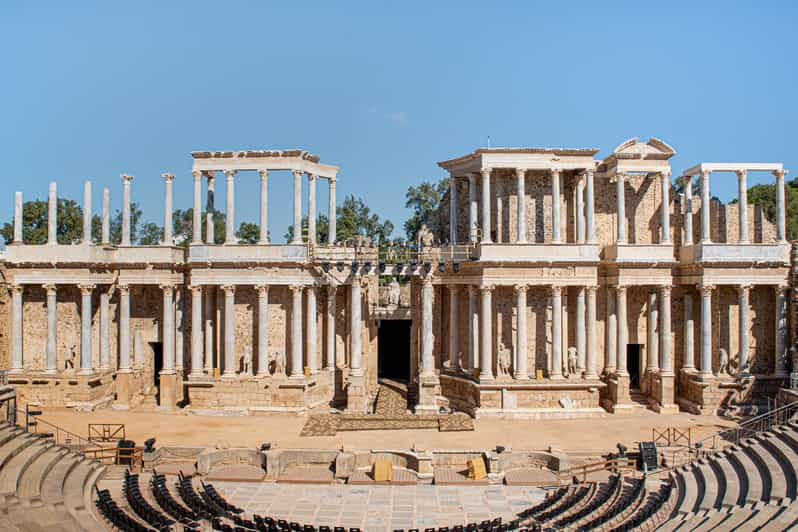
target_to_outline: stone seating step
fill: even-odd
[[[787,489],[787,484],[781,468],[778,462],[771,452],[756,439],[749,439],[743,447],[747,451],[758,464],[760,471],[765,477],[766,485],[769,484],[769,498],[763,502],[780,501],[786,497]]]
[[[753,509],[751,504],[748,504],[743,507],[736,508],[728,519],[724,521],[722,530],[752,530],[746,525],[756,514],[760,510]]]
[[[39,439],[26,447],[9,459],[0,470],[0,496],[16,496],[17,489],[20,478],[33,461],[49,449],[53,447],[53,444],[44,440]]]
[[[692,529],[692,532],[707,532],[718,529],[725,529],[724,522],[732,516],[726,509],[722,510],[714,510],[708,513],[700,523]]]
[[[722,453],[709,459],[716,470],[716,474],[723,476],[723,483],[725,489],[719,502],[720,508],[736,506],[742,502],[740,499],[742,482],[730,461]]]
[[[720,494],[722,497],[722,491],[725,491],[725,485],[722,484],[724,478],[718,478],[713,468],[706,462],[700,462],[695,464],[699,479],[703,485],[703,496],[699,504],[699,508],[706,511],[718,508],[717,501]]]
[[[746,530],[772,530],[769,524],[773,520],[774,520],[784,511],[785,507],[774,505],[762,505],[759,510],[750,520],[746,521],[743,528]]]
[[[70,452],[61,446],[53,446],[48,449],[33,462],[20,477],[17,494],[18,498],[22,501],[39,501],[43,482],[45,478],[53,467]]]
[[[0,447],[0,470],[17,454],[27,447],[42,440],[38,437],[28,433],[22,433],[17,435]]]
[[[727,453],[732,460],[736,461],[738,468],[745,473],[747,480],[747,491],[746,500],[751,503],[762,502],[765,494],[765,487],[761,472],[749,455],[738,448]]]
[[[771,453],[781,467],[786,484],[786,496],[791,500],[795,499],[796,495],[796,471],[795,469],[798,465],[798,453],[777,436],[775,433],[769,432],[761,435],[758,438]]]
[[[85,459],[80,455],[70,453],[65,456],[54,465],[44,478],[41,489],[41,499],[46,504],[54,506],[63,504],[63,492],[65,480],[74,467]]]
[[[697,478],[696,469],[691,465],[686,465],[681,468],[680,473],[684,490],[684,495],[679,507],[679,513],[684,514],[691,514],[696,512],[700,507],[701,501],[703,497],[703,482]]]
[[[84,488],[89,478],[95,471],[97,467],[96,463],[88,460],[84,460],[71,470],[64,483],[64,503],[68,510],[74,515],[79,510],[84,509]]]
[[[782,425],[773,430],[775,434],[776,434],[795,451],[798,452],[798,431],[790,425]]]
[[[77,521],[63,508],[55,508],[43,506],[33,509],[17,505],[12,505],[9,509],[8,515],[12,521],[18,523],[20,527],[24,527],[23,530],[43,530],[48,531],[63,530],[69,532],[82,532],[87,530]]]

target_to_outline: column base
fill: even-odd
[[[226,372],[221,375],[221,379],[224,380],[229,381],[233,381],[238,380],[239,376],[237,375],[239,374]]]
[[[175,408],[177,401],[177,377],[175,373],[167,373],[161,372],[159,376],[159,394],[160,398],[159,405],[160,409],[165,410],[172,410]]]
[[[132,383],[133,375],[131,369],[117,371],[115,382],[116,399],[116,403],[122,405],[129,405],[133,395],[132,390]]]
[[[514,375],[514,379],[517,380],[529,380],[529,376],[528,373],[520,373],[516,375]]]
[[[42,372],[46,375],[57,375],[58,373],[57,369],[53,369],[47,369]]]
[[[365,377],[362,375],[354,375],[350,374],[346,390],[346,398],[347,402],[346,411],[353,413],[367,413],[370,409],[369,399],[366,386]]]
[[[424,412],[429,413],[436,413],[438,408],[437,398],[440,393],[440,380],[438,376],[434,374],[424,375],[419,377],[418,401],[415,410],[418,413]]]
[[[88,368],[86,369],[80,369],[77,371],[77,375],[80,376],[91,376],[95,374],[95,372],[93,368]]]
[[[561,374],[553,374],[549,376],[550,381],[551,380],[565,380],[565,377]]]

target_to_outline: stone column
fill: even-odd
[[[448,285],[449,297],[449,369],[456,371],[460,369],[459,335],[459,285]]]
[[[561,171],[555,168],[551,170],[552,209],[552,243],[561,243],[561,208]]]
[[[329,187],[328,210],[328,241],[329,245],[335,245],[337,238],[337,232],[336,224],[337,220],[336,197],[336,178],[330,177],[328,180]]]
[[[422,280],[421,300],[422,308],[422,330],[421,353],[421,377],[433,375],[435,367],[434,363],[433,350],[432,316],[433,308],[432,304],[433,294],[433,288],[431,278],[428,276]]]
[[[659,345],[658,332],[659,316],[658,309],[657,292],[653,290],[649,292],[647,309],[648,313],[647,334],[647,371],[656,373],[659,369]]]
[[[11,310],[12,318],[12,329],[11,334],[12,338],[12,355],[10,373],[23,373],[23,331],[23,285],[9,285],[12,297],[12,306]]]
[[[586,334],[587,338],[586,355],[587,361],[585,375],[585,379],[594,379],[598,378],[597,369],[597,357],[595,341],[596,329],[596,296],[597,286],[589,286],[586,288],[587,294],[587,329]]]
[[[748,232],[747,201],[747,170],[739,170],[736,172],[738,179],[738,216],[739,224],[738,243],[749,243]]]
[[[192,238],[191,243],[196,245],[201,243],[201,224],[202,216],[201,209],[202,187],[201,178],[202,180],[202,173],[198,171],[192,171],[193,181],[193,202],[192,225]]]
[[[479,319],[478,296],[478,288],[472,285],[468,285],[469,303],[469,369],[475,369],[479,368]]]
[[[700,356],[701,358],[699,372],[704,378],[713,376],[712,369],[712,316],[711,312],[712,308],[712,292],[715,286],[709,285],[699,285],[698,288],[701,293],[701,319]]]
[[[42,286],[46,292],[47,318],[47,331],[46,350],[45,371],[48,375],[57,373],[57,288],[55,284],[46,284]]]
[[[213,370],[214,366],[214,348],[215,342],[214,323],[214,319],[216,312],[216,307],[215,303],[218,289],[214,286],[208,286],[204,292],[205,305],[204,332],[205,345],[204,352],[205,360],[204,365],[206,373],[210,376],[214,374]]]
[[[516,168],[517,188],[517,234],[516,243],[527,243],[526,214],[525,176],[526,169],[524,168]]]
[[[78,285],[81,292],[81,328],[80,345],[81,349],[80,356],[80,367],[79,374],[84,375],[89,375],[93,374],[92,357],[92,340],[91,336],[92,326],[92,303],[91,299],[93,290],[95,285],[87,284],[89,285]]]
[[[189,288],[192,294],[192,300],[191,304],[192,312],[191,335],[191,368],[189,376],[196,378],[202,376],[203,365],[202,304],[202,286],[198,285],[191,285]]]
[[[312,174],[308,174],[308,242],[315,244],[316,242],[316,176]]]
[[[293,233],[291,241],[291,244],[302,244],[302,234],[301,219],[302,215],[301,202],[301,185],[302,171],[298,170],[293,170],[294,183],[293,184]]]
[[[226,285],[221,287],[224,292],[224,364],[223,377],[236,377],[236,360],[235,321],[234,317],[235,285]]]
[[[101,244],[106,245],[110,243],[110,190],[106,187],[103,188],[102,201],[101,235]]]
[[[584,211],[585,213],[584,190],[585,186],[584,182],[581,178],[577,183],[575,192],[576,202],[576,237],[577,243],[582,244],[585,242]]]
[[[109,288],[103,288],[100,292],[100,354],[100,369],[105,370],[110,369],[110,325],[109,321],[110,309],[109,303],[110,295]]]
[[[268,170],[264,169],[259,170],[260,182],[260,211],[259,224],[260,228],[258,244],[264,245],[269,243],[268,232]]]
[[[517,361],[514,370],[514,375],[515,379],[524,380],[529,378],[528,371],[527,332],[527,293],[528,287],[525,285],[516,285],[514,288],[516,295],[517,321],[516,355]]]
[[[693,241],[693,227],[692,223],[693,219],[692,206],[692,176],[683,176],[684,188],[684,237],[683,239],[684,245],[692,245]]]
[[[492,295],[493,285],[480,286],[481,296],[481,304],[480,321],[481,327],[479,377],[479,381],[490,381],[494,379],[493,372],[493,343],[492,322],[493,316]]]
[[[581,376],[584,372],[586,368],[586,351],[585,316],[585,291],[584,287],[577,287],[576,312],[576,330],[577,364],[577,375]]]
[[[785,196],[785,181],[784,179],[786,172],[785,170],[778,170],[773,173],[776,178],[776,212],[777,224],[777,238],[780,243],[786,241],[786,219]]]
[[[486,168],[481,170],[482,182],[481,200],[482,204],[482,243],[491,243],[491,199],[490,186],[491,168]]]
[[[336,298],[337,286],[330,283],[327,287],[327,304],[326,308],[327,312],[326,319],[326,351],[327,355],[326,366],[327,370],[334,370],[336,367]]]
[[[57,244],[57,184],[54,182],[50,182],[48,190],[48,236],[47,243],[51,245]]]
[[[118,372],[131,372],[130,339],[130,297],[128,285],[118,285],[119,301],[119,329],[118,333],[119,347],[119,363]]]
[[[175,286],[174,303],[175,310],[174,331],[174,340],[175,368],[178,374],[183,374],[184,362],[183,327],[183,305],[184,307],[181,285]]]
[[[613,291],[613,287],[607,286],[607,322],[605,363],[604,374],[611,374],[615,372],[617,367],[617,357],[618,353],[617,344],[618,335],[616,307],[617,296]]]
[[[694,358],[694,327],[693,304],[693,295],[689,291],[689,287],[685,286],[685,291],[683,296],[684,316],[684,357],[682,369],[691,371],[695,369]]]
[[[307,364],[312,374],[318,373],[320,366],[318,360],[317,333],[317,309],[316,288],[313,284],[307,287],[307,295],[306,328],[307,336],[306,354]]]
[[[360,276],[354,275],[350,288],[350,374],[358,377],[363,375],[362,363],[361,334],[361,304],[361,295]]]
[[[628,376],[627,365],[627,352],[628,334],[627,311],[627,286],[617,286],[616,289],[617,300],[616,304],[617,324],[618,339],[617,340],[617,375],[622,376]]]
[[[626,229],[625,202],[625,175],[621,174],[616,174],[616,191],[617,229],[616,242],[619,244],[624,244],[627,242]]]
[[[711,243],[710,222],[710,171],[702,171],[700,175],[701,189],[701,243]]]
[[[14,215],[14,221],[13,244],[23,244],[23,201],[22,192],[19,191],[15,192]]]
[[[477,174],[469,174],[468,178],[469,180],[469,241],[474,244],[477,240],[478,228],[478,217],[477,194]]]
[[[303,378],[303,362],[302,357],[303,353],[302,336],[302,295],[303,287],[300,285],[292,285],[290,288],[292,295],[291,342],[291,363],[290,378]]]
[[[776,377],[786,377],[788,374],[787,329],[787,292],[790,288],[779,285],[774,287],[776,292],[775,311],[775,370],[774,372]]]
[[[214,172],[206,172],[207,184],[206,213],[206,244],[211,245],[215,244],[215,228],[213,216],[215,209],[215,181]]]
[[[660,207],[661,220],[660,243],[671,243],[670,230],[670,202],[669,198],[670,182],[670,173],[666,171],[660,172],[661,180],[661,209]]]
[[[749,355],[749,330],[750,326],[749,313],[749,299],[750,285],[740,285],[738,288],[739,320],[739,354],[738,358],[740,371],[743,376],[749,373],[748,363]]]
[[[92,187],[91,182],[87,180],[84,182],[83,199],[83,220],[82,243],[85,244],[91,244],[92,242],[91,226],[92,212]]]
[[[236,244],[235,229],[235,176],[236,172],[231,170],[226,170],[224,173],[226,177],[226,204],[225,227],[225,244]]]
[[[660,321],[659,337],[660,343],[661,371],[662,375],[668,376],[673,375],[674,364],[673,363],[673,354],[671,346],[671,328],[672,324],[671,317],[671,286],[660,286],[660,311],[659,315]]]
[[[257,314],[258,318],[257,329],[257,335],[258,339],[257,348],[257,376],[269,375],[268,369],[269,359],[268,355],[269,341],[269,319],[268,315],[269,289],[269,285],[255,285],[258,296],[258,309]]]
[[[162,310],[163,314],[162,323],[163,362],[161,374],[175,374],[174,330],[174,321],[175,311],[173,295],[174,293],[174,286],[170,285],[161,285],[163,296]]]
[[[123,173],[121,177],[123,186],[122,197],[122,209],[121,232],[121,246],[131,246],[131,183],[134,177]]]
[[[586,209],[586,239],[588,244],[596,243],[595,228],[595,205],[594,182],[594,177],[592,169],[585,172]]]
[[[174,175],[170,173],[163,173],[162,176],[164,180],[165,189],[164,204],[164,217],[163,238],[162,245],[169,246],[173,245],[173,225],[172,221],[173,201],[173,189]]]
[[[450,205],[449,220],[449,240],[451,245],[457,244],[457,194],[456,181],[454,176],[450,176],[449,180],[450,196],[449,207]]]
[[[552,296],[552,335],[551,350],[552,348],[551,366],[549,369],[549,377],[552,379],[563,379],[562,370],[563,363],[562,342],[562,288],[559,286],[551,286]]]

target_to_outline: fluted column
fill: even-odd
[[[326,351],[327,355],[326,366],[327,370],[334,370],[336,367],[336,298],[337,286],[330,283],[327,287],[327,304],[326,308],[327,312],[326,319]]]
[[[47,243],[51,245],[57,244],[57,184],[54,182],[50,182],[48,190],[48,236]]]
[[[648,313],[647,332],[647,371],[653,371],[655,372],[659,370],[659,343],[658,336],[659,314],[657,296],[657,292],[652,289],[649,293],[647,309]]]
[[[83,220],[82,243],[85,244],[90,244],[92,241],[91,229],[92,209],[92,183],[88,180],[84,182],[83,199]]]
[[[585,316],[585,291],[584,287],[577,287],[576,310],[576,330],[577,364],[577,375],[580,376],[586,370],[586,351]]]
[[[162,176],[164,179],[165,190],[164,203],[164,212],[163,245],[170,246],[173,244],[173,225],[172,221],[173,203],[173,184],[175,176],[170,173],[163,173]]]
[[[302,297],[303,287],[300,285],[292,285],[290,288],[292,294],[291,351],[291,363],[290,378],[303,378],[303,370],[302,357],[303,353],[302,336]]]
[[[162,328],[163,362],[161,374],[175,374],[174,332],[174,301],[173,297],[174,291],[174,286],[170,285],[162,285],[161,287],[163,294],[162,313],[163,311]]]
[[[308,174],[308,242],[315,244],[316,242],[316,176],[312,174]]]
[[[224,292],[224,364],[223,377],[236,377],[236,366],[235,352],[236,350],[234,309],[235,293],[235,285],[226,285],[221,287]]]
[[[121,177],[123,186],[122,193],[122,209],[121,232],[121,246],[131,246],[131,183],[134,177],[123,173]]]
[[[256,285],[255,288],[258,294],[257,327],[257,376],[268,375],[268,371],[269,327],[268,307],[269,299],[269,285]]]
[[[617,340],[617,375],[622,376],[628,376],[627,365],[627,352],[628,334],[627,311],[627,286],[617,286],[616,289],[617,300],[616,304],[617,324],[618,339]]]
[[[474,244],[477,240],[478,230],[477,182],[477,174],[468,174],[469,186],[469,241]]]
[[[206,244],[210,245],[215,244],[215,226],[213,216],[215,209],[215,179],[214,172],[206,172],[207,183],[206,212]]]
[[[330,177],[328,180],[329,187],[328,210],[328,243],[331,245],[335,244],[337,239],[337,232],[336,224],[337,220],[336,197],[336,178]]]
[[[598,378],[597,371],[597,356],[595,340],[596,332],[596,296],[597,286],[589,286],[586,288],[587,294],[587,329],[586,334],[587,338],[586,355],[587,362],[586,366],[585,375],[585,379],[594,379]]]
[[[449,368],[452,370],[460,370],[459,334],[459,285],[448,285],[449,295]]]
[[[710,222],[710,171],[703,171],[700,173],[701,195],[701,243],[711,243]]]
[[[605,364],[604,373],[611,374],[615,372],[617,367],[617,357],[618,353],[617,346],[617,342],[618,336],[616,307],[617,297],[612,287],[607,286],[607,328],[606,335]]]
[[[594,182],[594,177],[592,169],[585,172],[586,211],[586,237],[587,243],[596,243],[595,228],[595,205]]]
[[[309,285],[306,292],[307,296],[306,301],[307,305],[306,320],[307,343],[305,351],[306,351],[307,365],[310,369],[311,373],[316,374],[319,370],[317,339],[317,308],[316,287],[313,285]]]
[[[692,245],[693,241],[693,223],[692,200],[692,176],[683,176],[684,190],[684,237],[683,239],[684,245]]]
[[[106,370],[110,368],[110,307],[109,303],[110,295],[109,288],[105,287],[100,292],[100,311],[99,315],[100,323],[100,369]]]
[[[360,276],[354,275],[350,288],[350,374],[354,376],[363,376],[362,359],[362,350],[361,345],[362,341],[361,332],[361,295]]]
[[[700,331],[701,335],[700,340],[700,366],[699,371],[702,376],[707,377],[712,376],[712,298],[713,285],[699,285],[698,288],[701,294],[701,326]]]
[[[749,315],[749,299],[750,285],[740,285],[738,288],[739,320],[739,353],[738,360],[741,374],[745,375],[749,373],[748,363],[749,355],[749,330],[750,326]]]
[[[21,191],[15,191],[13,231],[13,244],[24,244],[23,235],[23,197]]]
[[[432,282],[430,277],[425,277],[422,282],[421,298],[422,310],[422,338],[421,349],[422,353],[421,362],[421,376],[429,376],[434,374],[433,342],[432,327],[432,323],[433,319],[432,314],[433,310],[432,306],[433,290]]]
[[[773,173],[776,178],[776,207],[777,229],[777,238],[780,243],[786,241],[786,219],[785,196],[785,181],[784,179],[786,172],[785,170],[778,170]]]
[[[205,342],[204,353],[204,364],[205,370],[208,375],[213,375],[214,361],[214,345],[215,347],[214,320],[216,312],[217,287],[212,285],[206,287],[204,295],[205,304],[204,327],[204,338]]]
[[[176,285],[174,295],[174,306],[175,310],[174,327],[174,347],[175,369],[181,376],[184,368],[183,321],[183,297],[181,287]]]
[[[481,302],[480,323],[481,327],[479,377],[480,381],[488,381],[493,380],[493,345],[492,322],[493,317],[492,294],[493,286],[488,285],[480,287],[481,295]]]
[[[454,176],[450,176],[449,180],[450,198],[449,205],[450,209],[449,216],[449,240],[451,245],[455,245],[457,242],[457,193],[456,180]]]
[[[695,369],[694,354],[694,332],[695,328],[694,324],[693,305],[693,296],[688,286],[685,286],[683,298],[684,316],[684,348],[682,368],[685,370],[691,371]]]
[[[575,189],[576,207],[575,211],[576,223],[576,239],[577,243],[582,244],[585,242],[584,211],[585,202],[584,201],[584,180],[580,178],[576,185]]]
[[[562,351],[562,288],[559,286],[551,286],[552,295],[551,299],[552,305],[552,335],[551,350],[552,348],[551,366],[549,369],[549,377],[552,379],[562,379],[563,354]]]
[[[787,292],[790,288],[779,285],[774,287],[776,299],[775,304],[775,369],[774,373],[778,377],[784,377],[788,375],[787,342]]]
[[[79,374],[88,375],[93,374],[92,355],[92,340],[91,336],[92,324],[92,303],[91,298],[94,285],[78,285],[81,293],[81,328],[80,345],[81,349],[80,356],[80,367]]]
[[[55,374],[57,371],[57,287],[53,284],[47,284],[43,286],[46,292],[47,318],[47,332],[46,349],[45,372],[49,374]]]
[[[259,223],[259,237],[258,244],[264,245],[269,243],[268,232],[268,170],[263,169],[259,170],[260,182],[260,200]]]
[[[528,379],[527,327],[527,293],[528,287],[525,285],[516,285],[514,289],[516,296],[517,322],[516,352],[517,364],[514,370],[514,377],[521,380]]]
[[[562,222],[561,217],[561,171],[555,168],[551,170],[552,209],[552,214],[551,218],[552,222],[552,243],[562,243],[561,232],[561,226]]]
[[[660,210],[661,220],[660,243],[671,243],[670,230],[670,202],[669,198],[670,182],[670,173],[666,171],[660,172],[661,184],[661,205]]]
[[[202,216],[201,209],[202,187],[202,173],[199,171],[192,171],[193,183],[193,202],[192,225],[192,244],[201,244],[201,226]]]
[[[738,243],[746,243],[749,241],[748,234],[747,199],[747,170],[739,170],[736,172],[738,179],[738,216],[739,224]]]
[[[482,243],[491,243],[491,200],[490,185],[491,169],[487,168],[481,170],[482,182],[481,198],[482,206]]]
[[[235,229],[235,171],[227,170],[224,173],[226,177],[226,204],[225,227],[226,232],[225,237],[225,244],[236,244]]]
[[[526,205],[525,180],[526,168],[516,168],[517,190],[517,234],[516,243],[527,243],[526,215]]]
[[[102,202],[101,225],[101,244],[106,245],[110,244],[110,191],[106,186],[102,192]]]
[[[130,297],[128,285],[117,285],[119,296],[119,329],[118,334],[119,346],[119,363],[118,372],[131,372],[131,358],[130,354],[131,350],[130,339]]]
[[[671,286],[664,285],[660,287],[660,291],[659,295],[660,301],[660,311],[659,316],[660,320],[659,337],[660,342],[661,374],[669,376],[673,374],[674,369],[671,336],[671,329],[672,325],[671,318]]]
[[[191,292],[192,296],[191,306],[192,310],[191,335],[191,364],[190,377],[198,377],[202,375],[203,371],[203,336],[202,331],[203,327],[202,320],[202,285],[191,285],[189,288]]]
[[[12,326],[11,336],[12,344],[12,352],[10,373],[19,373],[23,372],[23,301],[23,285],[9,285],[12,297],[12,308],[11,306]]]
[[[291,241],[292,244],[302,244],[302,234],[301,219],[302,215],[301,200],[301,187],[302,171],[298,170],[292,171],[294,180],[293,183],[293,233]]]
[[[626,229],[625,201],[625,175],[621,174],[616,174],[616,203],[617,227],[616,242],[619,244],[624,244],[627,242]]]
[[[469,302],[469,361],[468,363],[469,369],[474,369],[479,368],[479,318],[478,295],[478,287],[471,285],[468,286]]]

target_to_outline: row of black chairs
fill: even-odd
[[[202,491],[205,500],[211,502],[225,511],[234,514],[242,514],[243,510],[231,504],[219,494],[213,485],[205,483],[201,481]]]
[[[666,500],[670,497],[673,487],[672,482],[668,482],[660,488],[652,499],[635,513],[631,518],[612,530],[612,532],[622,532],[634,530],[655,515],[662,507]]]
[[[159,506],[168,514],[177,521],[189,528],[196,528],[198,517],[196,513],[178,503],[171,494],[166,485],[166,476],[157,473],[154,469],[150,482],[153,495]]]
[[[518,515],[523,519],[527,519],[534,518],[555,505],[570,491],[568,485],[560,488],[552,494],[547,496],[542,502],[535,506],[526,510],[524,510]]]
[[[589,515],[606,504],[621,485],[622,481],[620,475],[612,475],[609,480],[608,484],[603,492],[597,495],[586,505],[578,511],[558,521],[553,525],[557,528],[565,528],[575,523],[581,519]]]
[[[600,528],[625,510],[639,497],[645,492],[645,480],[630,480],[634,483],[632,489],[622,494],[608,510],[580,528],[584,530],[590,530],[596,528]]]
[[[112,498],[108,490],[99,490],[95,485],[95,489],[97,496],[97,506],[103,516],[116,528],[122,532],[151,532],[150,528],[146,527],[128,515],[125,511],[120,508]]]
[[[538,514],[534,519],[540,523],[544,523],[557,517],[567,510],[573,507],[585,498],[590,491],[590,487],[583,485],[574,489],[571,494],[562,501],[562,503],[557,505],[542,513]]]
[[[180,471],[178,475],[177,489],[182,501],[200,518],[205,520],[210,521],[215,517],[219,517],[223,514],[216,509],[208,507],[194,489],[192,482],[191,477],[187,477]]]
[[[141,493],[139,485],[139,474],[132,474],[126,469],[124,483],[124,494],[129,505],[136,514],[153,527],[158,530],[169,530],[175,522],[157,510],[146,501]]]

